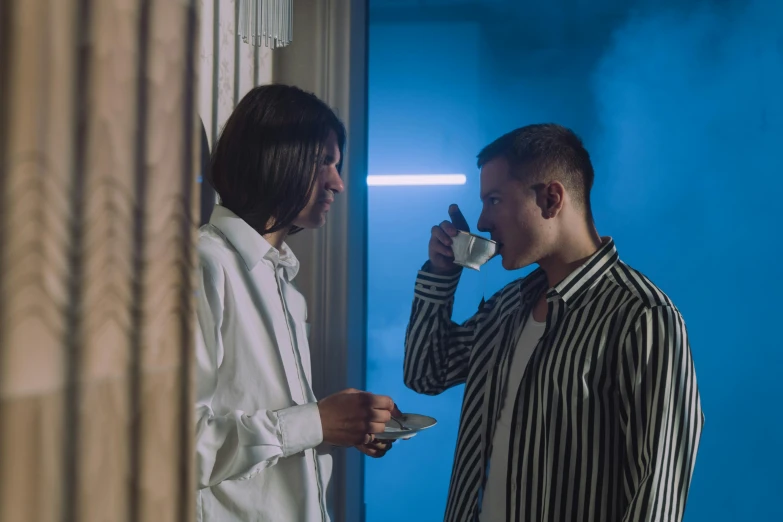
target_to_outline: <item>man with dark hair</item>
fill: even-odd
[[[512,283],[481,304],[477,313],[461,325],[450,320],[461,267],[453,264],[452,237],[469,226],[455,204],[448,209],[452,220],[432,228],[428,261],[417,277],[412,314],[407,331],[404,371],[406,385],[417,392],[435,395],[455,385],[466,383],[445,521],[587,521],[596,522],[681,521],[704,421],[684,320],[670,299],[647,278],[619,260],[613,239],[597,235],[589,203],[594,171],[588,153],[575,133],[558,125],[529,125],[504,135],[480,152],[482,210],[477,226],[498,242],[503,267],[510,271],[536,263],[539,269]]]
[[[325,497],[333,465],[323,444],[354,446],[371,457],[383,457],[391,444],[374,440],[374,434],[382,432],[393,411],[399,413],[391,398],[348,389],[317,401],[312,391],[305,300],[292,283],[300,264],[285,242],[287,234],[324,225],[332,200],[344,189],[340,174],[346,130],[330,108],[313,95],[291,86],[271,85],[254,88],[240,102],[227,122],[213,154],[210,181],[221,198],[208,223],[199,230],[200,287],[197,299],[198,328],[196,355],[196,438],[198,497],[197,512],[199,521],[329,521]]]

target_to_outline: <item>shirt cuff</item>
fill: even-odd
[[[440,275],[429,271],[429,262],[427,262],[418,273],[415,288],[415,296],[429,301],[444,302],[449,302],[453,297],[456,292],[457,286],[462,272],[461,270],[451,275]]]
[[[305,450],[314,448],[323,442],[323,434],[321,421],[317,403],[314,402],[282,409],[277,412],[281,431],[283,447],[283,456],[287,457],[301,452]]]

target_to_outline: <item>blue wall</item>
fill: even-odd
[[[777,329],[783,281],[777,261],[783,251],[778,213],[783,201],[783,2],[759,0],[752,2],[679,2],[690,6],[653,11],[639,1],[632,10],[615,3],[581,24],[580,31],[531,42],[514,20],[459,19],[411,21],[370,12],[370,173],[466,173],[467,185],[454,187],[371,187],[369,207],[369,333],[367,389],[392,395],[404,410],[434,415],[440,423],[428,433],[397,444],[384,460],[367,460],[366,497],[368,522],[399,521],[399,506],[415,507],[415,521],[433,521],[442,518],[456,434],[462,387],[433,398],[417,395],[402,385],[403,335],[411,303],[414,274],[425,260],[430,227],[445,219],[448,203],[458,202],[474,225],[480,209],[475,155],[482,146],[504,132],[532,122],[555,121],[574,128],[583,138],[597,166],[593,202],[599,232],[614,237],[624,260],[652,278],[676,302],[687,322],[707,419],[686,514],[686,521],[783,521],[783,411],[776,381],[783,371],[783,345]],[[466,271],[457,294],[455,320],[471,316],[479,301],[528,270],[509,273],[494,260],[479,273]]]

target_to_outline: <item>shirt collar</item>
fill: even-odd
[[[210,218],[210,224],[219,230],[224,237],[240,255],[248,270],[251,271],[262,259],[268,261],[275,269],[280,266],[284,268],[286,278],[290,281],[297,275],[299,268],[299,261],[284,241],[279,251],[245,221],[228,209],[216,204]]]
[[[604,276],[620,259],[612,237],[603,237],[602,245],[585,263],[575,270],[553,288],[548,289],[547,296],[548,300],[559,296],[566,303],[574,301]]]

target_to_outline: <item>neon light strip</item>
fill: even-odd
[[[414,186],[437,185],[464,185],[467,177],[463,174],[439,174],[435,175],[427,174],[415,174],[413,175],[367,175],[367,184],[370,186]]]

